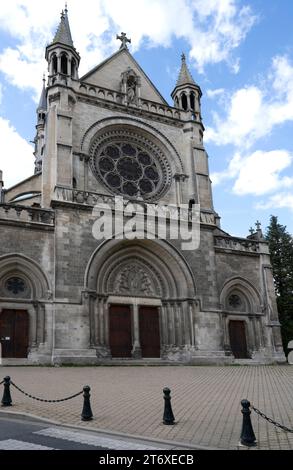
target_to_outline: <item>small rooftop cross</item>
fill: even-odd
[[[254,230],[251,226],[249,230],[249,231],[252,236],[254,234]]]
[[[256,221],[255,225],[257,228],[257,230],[260,230],[261,228],[261,224],[257,219],[257,223]]]
[[[128,49],[127,44],[127,43],[131,43],[131,39],[128,39],[126,35],[126,33],[122,32],[121,31],[121,35],[116,35],[116,39],[117,39],[121,40],[121,44],[120,49],[126,48],[127,49]]]

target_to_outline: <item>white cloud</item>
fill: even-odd
[[[293,194],[288,192],[283,192],[274,195],[270,197],[268,201],[263,201],[259,203],[256,205],[256,209],[275,209],[282,208],[289,209],[293,211]]]
[[[269,134],[275,126],[293,120],[293,67],[286,56],[278,56],[273,58],[272,65],[266,85],[262,87],[254,86],[250,86],[244,87],[234,92],[226,105],[226,117],[215,113],[214,116],[214,127],[207,128],[205,136],[205,140],[219,145],[232,144],[238,147],[247,148],[251,147],[258,139]]]
[[[0,82],[0,105],[1,105],[3,97],[3,86]]]
[[[206,90],[206,95],[211,99],[221,97],[225,92],[224,88],[220,88],[216,89],[210,89]]]
[[[284,176],[280,175],[282,171],[290,167],[293,161],[293,156],[288,151],[284,150],[262,151],[259,150],[245,156],[241,156],[238,152],[234,155],[225,171],[212,174],[211,177],[214,185],[218,184],[227,179],[235,179],[233,187],[233,192],[238,195],[246,195],[250,194],[258,196],[281,189],[286,188],[293,187],[293,177]]]
[[[153,46],[170,46],[173,37],[183,38],[188,42],[190,49],[190,57],[200,71],[205,65],[225,61],[237,71],[238,67],[238,59],[233,57],[233,52],[245,38],[256,19],[249,7],[239,7],[237,0],[135,0],[123,0],[83,0],[83,2],[73,1],[69,2],[69,15],[74,42],[82,57],[81,68],[81,75],[119,47],[115,38],[117,32],[126,31],[132,40],[132,50],[134,51],[146,44]],[[34,90],[35,99],[40,90],[42,73],[46,66],[44,59],[44,50],[46,43],[50,42],[58,24],[58,12],[65,6],[61,0],[52,0],[45,5],[38,0],[11,0],[7,2],[1,2],[0,17],[0,28],[17,40],[17,46],[4,50],[0,55],[0,70],[13,85]]]
[[[1,142],[0,163],[0,168],[3,172],[3,177],[6,189],[7,188],[28,177],[33,174],[34,169],[33,164],[34,160],[33,155],[33,149],[31,145],[21,137],[13,127],[9,121],[0,117],[0,138]]]
[[[200,28],[193,27],[193,40],[190,55],[195,61],[200,70],[208,63],[218,63],[222,61],[226,61],[231,64],[231,51],[239,46],[257,19],[252,13],[250,7],[246,6],[239,8],[234,0],[193,0],[192,4],[198,16]],[[239,63],[236,59],[234,62],[234,73],[239,72]]]

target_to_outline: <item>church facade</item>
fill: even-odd
[[[220,228],[220,218],[214,210],[207,155],[203,142],[204,128],[201,115],[201,89],[192,78],[183,55],[180,73],[172,94],[174,107],[167,103],[128,50],[128,39],[123,32],[120,37],[121,45],[119,50],[80,79],[78,73],[80,57],[72,41],[67,10],[64,11],[54,39],[45,49],[49,73],[38,107],[35,146],[35,174],[11,188],[5,188],[0,175],[0,333],[2,362],[19,364],[54,364],[153,363],[222,364],[240,362],[271,363],[284,361],[269,252],[259,225],[247,238],[235,238]],[[143,219],[147,208],[172,206],[175,210],[183,205],[188,208],[187,225],[192,224],[193,208],[198,207],[199,247],[184,250],[180,238],[134,236],[125,238],[121,235],[99,239],[92,232],[98,217],[96,207],[110,207],[109,224],[117,220],[117,200],[120,204],[120,222],[127,223],[134,208],[139,206]],[[172,216],[167,213],[165,222],[170,229]],[[154,232],[159,217],[154,217]]]

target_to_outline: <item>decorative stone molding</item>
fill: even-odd
[[[149,136],[149,140],[155,142],[155,140],[163,144],[170,156],[173,156],[176,169],[175,172],[182,173],[184,172],[184,166],[181,157],[176,149],[169,139],[157,128],[146,122],[137,118],[122,116],[119,115],[106,118],[100,120],[91,125],[82,137],[80,149],[81,152],[88,152],[98,132],[103,133],[106,127],[124,127],[133,131],[147,133]]]
[[[124,295],[140,297],[152,297],[161,296],[163,292],[163,282],[159,273],[147,261],[137,258],[131,258],[131,259],[118,264],[111,270],[106,281],[106,286],[107,292],[117,295]]]
[[[12,253],[12,254],[0,257],[0,295],[6,298],[19,299],[17,298],[30,299],[38,299],[38,302],[42,300],[46,301],[48,297],[48,291],[50,291],[49,282],[42,269],[37,263],[29,258],[22,255]],[[28,288],[16,295],[9,293],[5,287],[6,283],[11,278],[18,278],[24,281]]]
[[[19,221],[24,222],[30,222],[52,226],[54,226],[55,216],[54,211],[50,210],[36,208],[27,206],[23,206],[12,204],[0,204],[0,219],[7,220]]]
[[[215,248],[220,248],[221,249],[237,251],[243,251],[248,253],[259,254],[259,242],[241,238],[221,236],[215,236],[214,238],[215,244]]]
[[[118,92],[109,89],[88,84],[89,83],[81,82],[78,92],[83,95],[86,95],[97,100],[102,101],[109,101],[109,104],[113,106],[114,103],[123,107],[127,106],[128,102],[125,96],[126,91]],[[168,119],[168,121],[175,120],[188,120],[190,113],[182,110],[178,110],[177,108],[169,106],[149,100],[141,98],[140,101],[140,108],[142,112],[151,113]],[[83,98],[79,97],[79,101]],[[126,111],[123,109],[124,113]]]

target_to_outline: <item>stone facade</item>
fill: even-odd
[[[0,209],[1,238],[0,251],[0,330],[3,351],[9,311],[28,311],[27,358],[19,359],[25,363],[71,363],[94,364],[124,360],[135,361],[179,362],[192,364],[209,363],[233,363],[239,360],[267,363],[284,361],[268,247],[259,228],[247,238],[235,238],[223,231],[213,205],[207,155],[203,143],[203,127],[200,109],[201,90],[191,77],[183,56],[180,76],[173,92],[174,107],[169,106],[129,52],[125,40],[117,52],[83,77],[78,77],[79,56],[72,42],[66,10],[53,42],[46,49],[49,71],[48,86],[44,87],[39,107],[36,140],[36,171],[34,176],[10,189],[2,190]],[[93,227],[97,219],[93,206],[105,204],[111,205],[111,219],[115,221],[114,195],[124,197],[121,212],[123,222],[129,221],[128,203],[138,203],[143,214],[149,205],[200,206],[200,244],[197,250],[183,250],[180,239],[112,239],[97,240],[93,235]],[[120,324],[112,306],[120,306],[122,312],[129,312],[130,355],[114,354],[115,344],[126,332],[117,330]],[[151,338],[159,334],[159,353],[152,357],[148,347],[153,347],[147,333],[148,328],[154,328]],[[9,362],[20,360],[6,353]],[[142,308],[146,319],[142,328]],[[171,216],[167,216],[167,224],[172,224]]]

